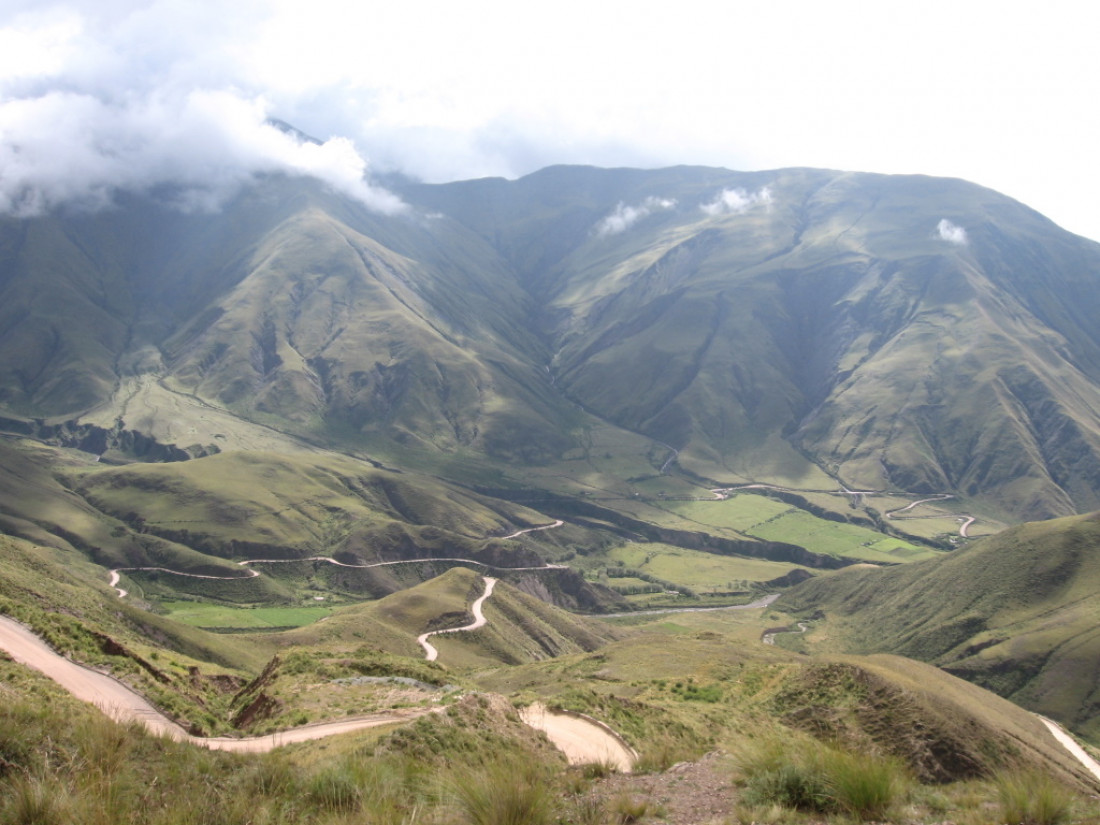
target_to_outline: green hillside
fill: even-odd
[[[891,569],[854,569],[806,582],[781,599],[778,605],[793,610],[823,610],[832,644],[857,652],[890,652],[931,662],[1031,709],[1057,719],[1095,742],[1100,736],[1094,701],[1100,685],[1100,607],[1095,596],[1100,589],[1100,513],[1019,526],[969,546],[944,558]]]
[[[1095,507],[1100,478],[1100,340],[1091,321],[1100,308],[1100,246],[1069,234],[1009,198],[961,181],[796,169],[754,173],[692,167],[648,171],[555,167],[516,181],[491,180],[401,188],[417,216],[379,216],[304,181],[266,179],[228,205],[223,216],[179,215],[164,207],[130,201],[111,213],[1,221],[0,411],[30,430],[97,453],[185,457],[232,449],[310,450],[321,444],[461,479],[545,469],[544,484],[580,453],[599,464],[588,483],[679,473],[714,484],[763,480],[798,489],[821,489],[840,480],[851,489],[962,495],[997,518],[1047,517]],[[593,432],[608,446],[594,452]]]

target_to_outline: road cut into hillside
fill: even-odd
[[[154,734],[212,749],[239,752],[265,752],[280,746],[388,724],[405,722],[442,708],[409,708],[349,718],[333,722],[308,725],[265,736],[240,738],[217,737],[205,738],[191,735],[152,706],[145,698],[114,678],[76,663],[56,653],[27,627],[7,617],[0,616],[0,647],[16,661],[41,672],[77,698],[94,705],[114,720],[124,723],[139,722]]]
[[[613,730],[599,721],[575,712],[551,710],[541,703],[535,703],[520,711],[520,716],[527,725],[545,733],[547,737],[566,757],[570,764],[609,764],[622,773],[630,773],[637,758],[637,753]]]
[[[218,576],[207,574],[199,574],[159,567],[122,567],[109,570],[109,586],[116,590],[119,598],[126,598],[128,591],[118,586],[123,572],[132,571],[160,572],[183,577],[224,581],[230,581],[254,578],[260,575],[259,571],[251,569],[250,565],[269,564],[286,564],[304,562],[319,562],[352,569],[368,569],[399,565],[433,562],[460,563],[495,570],[514,572],[532,572],[569,569],[567,565],[546,563],[536,566],[504,567],[473,559],[454,557],[434,557],[393,560],[363,564],[350,564],[327,556],[311,556],[299,558],[257,559],[237,561],[236,565],[248,568],[244,576]],[[565,524],[559,520],[551,524],[524,529],[500,538],[505,541],[525,534],[558,528]]]
[[[490,597],[498,580],[490,577],[483,577],[485,584],[485,592],[471,605],[471,611],[474,617],[474,621],[462,627],[434,631],[422,634],[417,639],[418,643],[425,651],[427,661],[435,661],[438,656],[438,650],[427,641],[430,636],[442,634],[469,631],[483,627],[487,622],[483,614],[482,608],[485,601]]]
[[[1100,781],[1100,764],[1087,753],[1079,744],[1056,723],[1040,714],[1038,717],[1044,724],[1059,743],[1072,755],[1095,777]]]
[[[306,725],[263,736],[238,738],[194,736],[166,717],[137,692],[110,676],[74,662],[57,653],[27,627],[8,617],[0,616],[0,647],[16,661],[41,672],[77,698],[97,707],[112,719],[123,723],[138,722],[156,735],[216,750],[250,753],[266,752],[282,746],[389,724],[404,723],[433,712],[442,712],[443,707],[397,709],[330,722]],[[623,771],[631,770],[636,755],[615,732],[598,721],[576,714],[549,711],[539,704],[524,711],[523,718],[528,725],[545,732],[571,763],[606,762]],[[486,592],[478,601],[475,613],[484,625],[481,604],[490,594],[495,580],[488,579]]]

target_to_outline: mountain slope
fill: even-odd
[[[711,477],[775,478],[798,459],[779,437],[858,487],[964,493],[1023,516],[1062,514],[1097,504],[1100,421],[1096,415],[1100,333],[1092,319],[1100,306],[1100,246],[1070,235],[1015,201],[961,181],[798,170],[745,174],[686,168],[654,171],[552,168],[515,182],[483,181],[414,190],[410,196],[449,210],[489,240],[525,274],[526,284],[549,304],[544,323],[553,342],[552,370],[561,389],[596,413],[679,448],[681,466]]]
[[[96,423],[116,441],[135,429],[195,455],[281,439],[279,449],[301,450],[318,443],[436,466],[550,466],[587,447],[589,431],[612,424],[630,453],[663,467],[671,450],[683,470],[717,482],[767,481],[818,489],[838,478],[850,488],[957,494],[1001,518],[1065,515],[1100,505],[1100,271],[1100,246],[1067,233],[1013,200],[962,181],[797,169],[750,173],[692,167],[648,171],[555,167],[521,179],[404,186],[400,194],[415,207],[403,216],[379,216],[305,181],[267,178],[215,215],[182,215],[136,199],[107,214],[55,214],[0,226],[0,415]],[[172,428],[164,408],[188,406],[186,425]]]
[[[1094,741],[1100,736],[1097,698],[1100,693],[1100,600],[1096,595],[1100,588],[1100,513],[1045,522],[1026,524],[982,540],[943,558],[890,569],[853,569],[802,583],[781,599],[778,606],[799,610],[823,610],[843,645],[854,652],[890,652],[931,662],[1023,705],[1065,723]]]

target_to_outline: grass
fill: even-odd
[[[218,629],[224,628],[249,629],[291,628],[308,625],[332,614],[332,608],[315,606],[301,607],[270,607],[236,608],[196,601],[170,601],[159,603],[159,607],[165,610],[169,618],[194,627]]]
[[[705,525],[733,530],[742,533],[749,532],[754,527],[772,518],[777,517],[790,510],[790,505],[777,500],[758,495],[744,494],[732,496],[724,500],[681,502],[669,503],[668,508],[684,517]]]
[[[502,763],[495,763],[477,770],[457,772],[450,787],[464,821],[470,825],[549,825],[553,820],[553,800],[552,791],[546,779],[536,767]]]
[[[809,740],[800,747],[792,747],[792,743],[767,739],[742,752],[738,768],[743,786],[742,801],[749,806],[777,805],[786,808],[822,813],[841,812],[860,821],[881,820],[905,800],[911,780],[898,761],[876,753],[847,751]]]
[[[752,527],[747,533],[762,539],[797,544],[817,553],[858,559],[866,561],[895,563],[933,557],[939,554],[926,548],[920,548],[899,539],[888,538],[871,529],[855,525],[824,520],[796,508],[788,508],[784,513]]]
[[[1070,820],[1077,797],[1064,786],[1056,783],[1048,775],[1018,772],[998,774],[995,781],[1004,822],[1008,825],[1060,825]]]
[[[621,562],[625,567],[640,570],[661,579],[680,585],[700,594],[715,590],[743,590],[755,583],[781,577],[798,565],[743,557],[723,556],[665,544],[640,542],[621,545],[610,550],[606,558],[612,563]]]
[[[1094,595],[1100,587],[1100,564],[1091,549],[1100,539],[1100,518],[1096,514],[1022,525],[971,544],[939,559],[887,570],[851,570],[805,582],[784,596],[777,605],[797,610],[823,610],[829,619],[825,626],[835,647],[856,652],[888,651],[934,663],[1058,721],[1093,742],[1100,741],[1100,722],[1084,710],[1100,672],[1100,607]]]

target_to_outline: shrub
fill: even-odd
[[[785,808],[813,811],[824,811],[829,808],[827,791],[821,775],[811,766],[787,762],[775,768],[754,773],[748,776],[742,795],[743,802],[751,806],[779,805]]]

